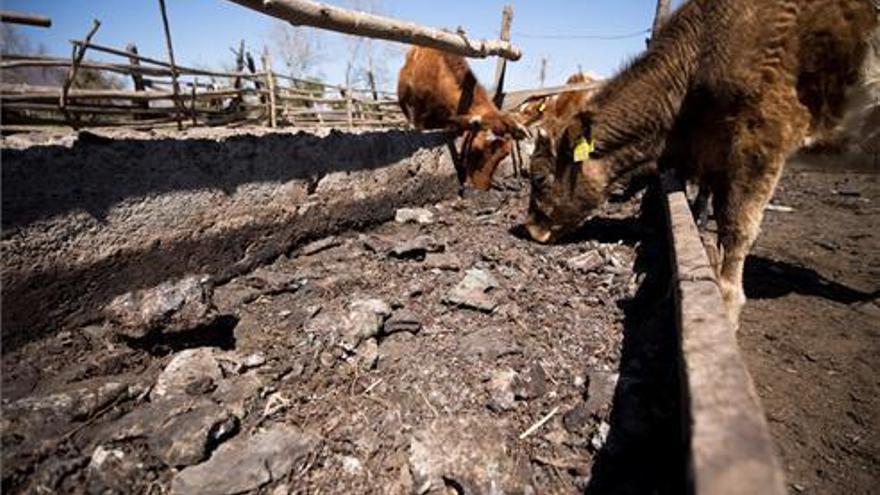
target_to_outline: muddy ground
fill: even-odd
[[[507,189],[431,205],[424,211],[401,211],[397,220],[363,232],[350,232],[302,246],[271,264],[219,286],[199,277],[161,287],[160,305],[173,300],[176,307],[157,316],[152,293],[136,293],[110,304],[107,320],[29,344],[3,355],[2,485],[4,493],[596,493],[682,493],[685,454],[679,420],[675,337],[660,205],[650,200],[640,217],[636,201],[613,203],[566,245],[541,246],[523,239],[517,228],[526,206],[526,183],[507,180]]]
[[[767,212],[761,235],[746,265],[745,288],[749,300],[743,313],[739,337],[749,367],[766,410],[792,493],[824,494],[877,494],[880,483],[880,308],[878,304],[878,282],[880,278],[880,178],[875,169],[842,170],[833,164],[811,165],[793,163],[787,168],[773,202],[795,210]]]

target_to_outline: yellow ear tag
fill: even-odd
[[[588,160],[595,147],[594,141],[589,141],[583,136],[576,141],[573,152],[573,157],[575,162],[584,162]]]
[[[542,113],[545,111],[546,107],[546,102],[542,102],[538,109],[539,114],[540,113]]]

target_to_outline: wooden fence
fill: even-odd
[[[253,63],[241,64],[237,71],[229,72],[183,66],[160,59],[139,55],[133,46],[124,49],[93,43],[89,38],[72,41],[74,49],[72,58],[16,54],[3,55],[0,67],[4,73],[18,69],[48,69],[66,75],[61,86],[41,86],[6,83],[0,84],[0,102],[3,131],[14,131],[46,126],[148,128],[167,125],[190,126],[206,126],[255,124],[273,126],[324,127],[398,127],[407,125],[394,94],[372,88],[353,88],[291,77],[271,71],[270,55],[264,52],[260,71]],[[75,78],[82,69],[131,78],[133,89],[86,89],[76,87]],[[99,52],[121,61],[96,61],[83,57],[87,51]],[[173,91],[175,75],[179,83],[178,91]]]

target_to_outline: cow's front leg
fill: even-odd
[[[729,320],[736,329],[739,325],[739,317],[746,299],[743,286],[743,273],[745,260],[760,230],[764,209],[772,197],[787,157],[803,139],[809,122],[807,113],[793,95],[783,95],[771,93],[775,98],[739,115],[734,124],[726,172],[726,183],[714,190],[713,204],[718,225],[718,241],[721,260],[717,275]]]

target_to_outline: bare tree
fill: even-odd
[[[346,36],[349,54],[346,74],[346,84],[356,85],[360,84],[369,86],[374,92],[377,88],[386,86],[390,80],[390,70],[386,62],[398,54],[388,43],[381,43],[377,40],[370,38],[351,36]],[[348,0],[347,5],[353,9],[374,14],[383,14],[383,8],[380,0]]]
[[[320,33],[315,29],[307,27],[296,27],[286,23],[278,22],[273,26],[270,36],[272,51],[281,62],[286,71],[291,77],[304,78],[309,77],[322,60]]]

